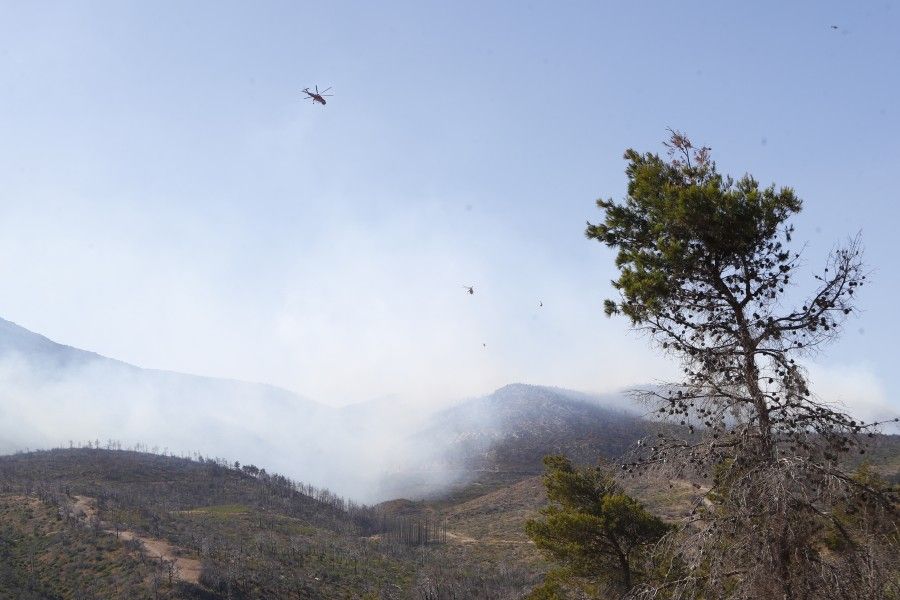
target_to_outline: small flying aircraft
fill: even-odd
[[[315,85],[315,92],[310,91],[308,88],[305,88],[301,91],[306,94],[308,99],[312,100],[313,102],[317,102],[323,105],[326,105],[326,100],[324,98],[333,96],[333,94],[326,94],[332,88],[330,87],[320,92]]]

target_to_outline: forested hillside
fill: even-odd
[[[520,598],[539,582],[549,566],[524,533],[524,524],[548,502],[539,477],[522,471],[498,471],[429,501],[396,500],[372,506],[357,505],[325,490],[266,472],[265,468],[209,458],[191,459],[115,449],[77,448],[16,454],[0,458],[0,598],[388,598],[426,600],[458,598]],[[626,489],[669,522],[680,522],[696,507],[706,487],[692,482],[626,477]],[[897,436],[879,436],[870,446],[876,468],[896,481]]]
[[[5,516],[1,551],[7,565],[0,586],[7,595],[24,588],[39,597],[52,588],[59,597],[148,597],[259,598],[454,598],[465,590],[479,590],[483,597],[513,598],[525,593],[541,574],[540,559],[532,549],[523,556],[507,556],[500,546],[449,530],[446,515],[437,508],[400,514],[388,507],[357,506],[329,492],[294,482],[251,465],[228,464],[211,459],[194,460],[127,451],[86,448],[29,453],[0,458],[0,492]],[[59,571],[32,569],[29,561],[63,565],[75,553],[77,566]],[[113,574],[85,588],[85,569]]]

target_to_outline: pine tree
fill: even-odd
[[[605,301],[606,315],[622,314],[683,366],[684,379],[643,391],[642,398],[656,403],[658,414],[679,426],[646,442],[622,468],[630,475],[657,468],[712,483],[707,499],[715,499],[715,510],[699,510],[695,522],[676,543],[671,557],[686,566],[677,582],[666,582],[667,597],[770,598],[855,597],[872,592],[865,583],[845,575],[847,563],[837,564],[818,551],[822,528],[834,519],[833,509],[847,493],[862,493],[888,508],[891,499],[842,471],[841,457],[850,452],[866,452],[861,440],[878,424],[865,424],[813,395],[800,359],[836,338],[845,320],[857,310],[854,303],[866,280],[858,238],[832,252],[806,299],[795,303],[789,289],[798,282],[801,253],[790,249],[794,229],[789,220],[803,208],[792,188],[764,187],[748,174],[736,181],[719,174],[707,148],[695,148],[685,135],[673,131],[668,143],[669,157],[626,151],[628,187],[625,201],[598,200],[605,217],[602,223],[588,224],[586,235],[617,251],[618,278],[612,282],[620,298]],[[659,598],[660,588],[649,588],[646,597]]]
[[[610,583],[624,592],[630,590],[640,574],[635,568],[636,560],[646,547],[660,539],[669,528],[665,523],[645,510],[641,504],[623,492],[610,474],[601,467],[578,470],[564,456],[548,456],[543,460],[547,470],[543,478],[550,505],[541,511],[543,518],[526,522],[526,533],[538,547],[560,563],[562,570],[549,580],[547,588],[558,589],[559,573],[569,573],[576,578]]]

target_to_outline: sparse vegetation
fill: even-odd
[[[14,494],[0,494],[0,598],[17,599],[71,598],[173,598],[177,588],[169,583],[162,567],[109,536],[92,528],[74,524],[53,505],[42,502],[37,497]]]
[[[323,490],[219,459],[192,460],[124,450],[91,447],[20,454],[0,458],[0,496],[18,512],[29,503],[58,536],[28,541],[39,529],[21,529],[8,511],[0,519],[15,544],[4,543],[7,560],[0,587],[8,598],[22,590],[23,548],[62,539],[78,541],[49,546],[50,556],[72,549],[57,598],[90,597],[90,589],[102,590],[94,597],[253,598],[335,598],[380,597],[417,600],[465,598],[519,599],[540,585],[541,593],[571,591],[570,580],[555,568],[525,534],[525,522],[538,517],[549,500],[540,477],[499,467],[494,479],[482,478],[446,497],[427,501],[396,500],[371,507],[357,506]],[[683,524],[703,493],[699,485],[688,481],[644,478],[623,480],[625,491],[668,520]],[[439,523],[443,539],[427,545],[407,545],[380,522]],[[176,557],[200,562],[198,581],[185,581],[173,564]],[[163,560],[128,534],[168,544],[170,558]],[[47,595],[57,584],[48,570],[37,570],[34,588]],[[877,438],[885,456],[896,452],[897,438]],[[85,575],[102,574],[89,588],[80,587]],[[116,595],[116,586],[130,595]]]
[[[0,457],[0,494],[14,504],[27,501],[50,515],[65,515],[59,525],[67,535],[99,542],[105,550],[101,556],[79,545],[76,555],[89,554],[99,569],[115,573],[125,572],[113,562],[123,561],[139,580],[156,581],[155,588],[129,587],[133,596],[98,595],[94,597],[186,597],[223,598],[390,598],[445,599],[469,596],[488,598],[518,598],[533,585],[542,570],[533,550],[521,539],[530,562],[517,553],[509,556],[506,545],[486,543],[450,532],[442,525],[447,507],[422,503],[407,503],[368,507],[352,504],[328,492],[256,469],[256,474],[223,460],[205,459],[201,461],[122,450],[76,448]],[[199,560],[202,567],[197,583],[185,582],[167,561],[154,561],[152,555],[122,532],[166,543],[173,554]],[[86,589],[77,583],[94,569],[81,564],[85,557],[76,560],[78,574],[60,598],[77,598]],[[0,578],[0,590],[18,590],[24,572],[19,567]],[[52,578],[47,571],[36,574],[37,589],[44,590]],[[429,523],[429,544],[424,544],[425,524]]]

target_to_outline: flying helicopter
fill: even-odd
[[[306,94],[308,99],[312,100],[313,102],[317,102],[323,105],[326,105],[326,101],[325,98],[333,96],[334,95],[325,93],[333,88],[330,87],[320,92],[315,85],[315,92],[310,91],[308,88],[305,88],[301,91]]]

